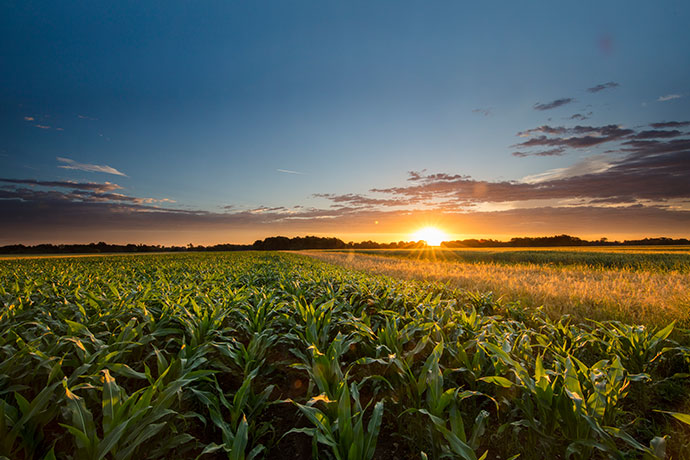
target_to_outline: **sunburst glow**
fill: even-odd
[[[423,240],[430,246],[440,246],[441,242],[448,239],[448,235],[441,230],[435,227],[425,227],[412,234],[412,240],[415,241]]]

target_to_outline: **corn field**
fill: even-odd
[[[490,293],[471,292],[439,283],[402,280],[357,272],[295,254],[257,253],[210,254],[0,260],[0,459],[284,459],[295,458],[348,459],[633,459],[690,458],[690,345],[690,334],[673,323],[653,328],[620,322],[577,320],[566,315],[554,321],[543,310],[495,300]]]

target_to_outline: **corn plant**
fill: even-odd
[[[222,444],[210,443],[202,450],[202,455],[222,450],[230,460],[252,460],[266,448],[256,441],[269,430],[268,424],[259,424],[256,419],[266,407],[274,387],[272,385],[267,387],[261,392],[257,394],[253,392],[252,383],[258,372],[258,367],[245,376],[242,384],[235,394],[229,399],[230,395],[224,393],[215,379],[215,393],[195,391],[207,408],[211,419],[214,424],[221,432]],[[248,447],[252,448],[247,452]]]
[[[315,384],[321,395],[322,394],[326,395],[330,400],[335,400],[340,387],[343,381],[347,379],[347,370],[343,373],[343,356],[357,340],[357,338],[349,337],[339,333],[326,349],[322,352],[314,345],[309,346],[306,353],[294,348],[292,352],[303,362],[293,364],[292,367],[306,371],[310,377],[309,387],[306,395],[311,395]]]
[[[651,366],[655,363],[664,352],[665,341],[674,330],[675,321],[654,333],[644,326],[635,326],[623,324],[619,322],[609,322],[605,324],[600,324],[602,333],[606,336],[607,351],[620,357],[625,368],[632,374],[648,374]]]
[[[152,452],[151,446],[142,447],[152,438],[164,429],[169,419],[177,413],[170,408],[180,389],[189,383],[189,379],[177,379],[165,384],[164,379],[166,374],[161,375],[152,385],[143,388],[129,395],[118,385],[108,370],[104,370],[103,375],[100,429],[97,430],[92,411],[87,408],[86,401],[75,393],[68,387],[67,380],[63,380],[63,386],[67,403],[66,412],[70,422],[60,424],[74,436],[75,446],[75,458],[92,459],[104,459],[109,453],[114,459],[123,460],[141,456],[144,451]],[[182,434],[166,441],[165,450],[173,449],[193,439],[190,435]],[[100,430],[103,437],[97,436]]]
[[[359,395],[359,389],[356,383],[349,385],[342,380],[337,391],[337,398],[331,401],[323,394],[310,400],[307,404],[293,402],[314,426],[310,428],[294,428],[287,433],[302,433],[310,435],[314,441],[314,457],[318,457],[317,448],[317,443],[329,447],[336,460],[352,460],[356,459],[369,460],[373,458],[382,419],[384,406],[382,401],[376,402],[366,428],[364,424],[364,414],[369,405],[362,407]],[[325,400],[338,408],[333,414],[330,410],[323,411],[318,408],[316,404]]]
[[[657,330],[621,321],[582,322],[583,314],[555,317],[542,310],[437,283],[408,281],[344,269],[296,254],[271,253],[189,254],[0,261],[0,458],[186,458],[218,456],[237,458],[278,457],[295,438],[284,438],[295,416],[311,425],[302,431],[312,436],[316,454],[348,458],[377,458],[376,441],[380,429],[400,446],[396,455],[430,458],[477,458],[489,447],[491,456],[506,458],[520,451],[523,458],[664,458],[684,458],[687,452],[686,417],[690,355],[690,335],[673,324]],[[276,398],[293,397],[295,412],[286,413]]]

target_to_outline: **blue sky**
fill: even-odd
[[[243,242],[279,233],[292,235],[311,233],[380,240],[401,239],[425,222],[439,222],[451,236],[501,236],[563,232],[586,236],[665,235],[688,236],[690,204],[687,137],[690,117],[690,5],[686,2],[580,2],[576,4],[497,2],[475,5],[452,2],[9,2],[0,6],[0,170],[0,209],[9,221],[0,243],[91,240],[179,243]],[[653,167],[653,180],[611,189],[601,184],[632,181],[631,164],[639,179],[641,168]],[[99,190],[78,184],[117,184]],[[45,208],[73,217],[73,224]],[[538,211],[543,225],[529,225]],[[90,222],[82,230],[74,222]],[[662,122],[680,124],[651,127]]]

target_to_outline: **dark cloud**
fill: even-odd
[[[620,150],[627,152],[631,152],[640,157],[663,154],[690,153],[690,139],[675,139],[670,141],[646,140],[633,140],[627,141],[622,144],[625,147]]]
[[[336,195],[338,194],[315,194],[312,196],[327,199],[336,205],[355,207],[362,207],[381,206],[388,207],[409,205],[420,201],[419,200],[409,199],[384,199],[367,197],[360,194],[351,194]]]
[[[574,120],[581,120],[581,121],[589,119],[591,114],[591,111],[590,114],[586,115],[579,113],[574,114],[570,117],[567,119]]]
[[[505,181],[479,181],[466,176],[443,173],[431,174],[411,172],[410,177],[413,185],[383,189],[371,189],[375,193],[385,193],[390,197],[420,200],[449,199],[458,203],[473,202],[500,202],[557,199],[603,199],[616,202],[634,202],[638,200],[663,201],[673,199],[690,199],[690,139],[674,139],[669,141],[657,140],[626,140],[619,151],[623,156],[603,158],[557,172],[529,182]],[[585,127],[574,127],[571,132],[586,132],[597,131],[605,136],[620,139],[631,132],[611,125],[603,128]],[[579,146],[593,141],[574,138],[558,138],[556,145]],[[557,150],[547,153],[555,155],[563,153]],[[542,146],[543,136],[535,138]],[[518,156],[528,155],[518,152]]]
[[[0,199],[14,199],[26,202],[32,201],[49,202],[70,201],[93,202],[125,202],[139,205],[150,204],[160,201],[170,201],[168,200],[157,200],[149,198],[144,198],[134,197],[122,194],[96,191],[82,190],[77,189],[67,192],[55,190],[43,190],[34,188],[12,187],[4,187],[0,189]]]
[[[611,81],[610,82],[599,84],[593,87],[587,89],[587,91],[591,93],[595,93],[606,89],[611,89],[620,86],[618,83]]]
[[[566,153],[566,149],[576,149],[589,148],[608,143],[618,142],[618,149],[609,149],[607,153],[639,151],[647,154],[656,153],[664,153],[687,148],[687,139],[675,139],[688,135],[676,129],[657,129],[638,131],[611,124],[603,126],[590,126],[578,125],[571,127],[544,125],[518,132],[517,136],[529,139],[511,146],[521,150],[512,153],[517,157],[562,155]],[[662,122],[649,124],[655,128],[664,128],[681,127],[690,122]],[[546,148],[546,150],[531,151],[531,149]],[[660,139],[674,139],[664,143]]]
[[[554,127],[547,125],[543,125],[538,127],[519,132],[517,135],[521,137],[528,137],[534,134],[546,134],[555,135],[566,134],[569,129],[564,127]]]
[[[518,144],[511,146],[518,148],[550,147],[586,148],[609,142],[620,140],[635,133],[633,130],[622,128],[616,125],[608,125],[599,127],[583,126],[578,125],[572,128],[543,126],[518,133],[519,135],[523,137],[541,133],[552,135],[560,135],[564,137],[548,137],[545,135],[537,136]]]
[[[641,131],[630,138],[635,139],[650,139],[671,138],[678,137],[684,134],[677,130],[665,131],[667,130],[648,130],[646,131]]]
[[[517,157],[540,156],[544,157],[551,156],[560,156],[565,155],[566,149],[562,147],[557,148],[543,151],[531,152],[526,152],[516,151],[511,154]]]
[[[47,187],[57,187],[100,192],[108,192],[123,188],[118,185],[110,182],[100,183],[81,183],[69,181],[42,181],[30,179],[20,179],[0,178],[0,182]]]
[[[681,122],[677,121],[673,121],[669,122],[665,122],[651,123],[650,126],[657,129],[662,128],[677,128],[690,126],[690,121],[685,121]]]
[[[547,110],[553,109],[570,103],[576,101],[572,98],[562,98],[546,103],[537,103],[532,107],[536,110],[542,111]]]

